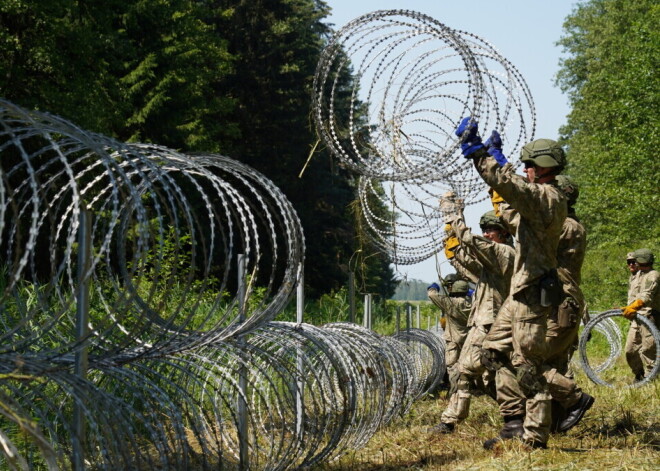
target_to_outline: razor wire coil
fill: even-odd
[[[536,117],[532,95],[521,73],[487,41],[471,33],[453,29],[428,16],[409,10],[380,10],[358,17],[337,31],[322,53],[314,79],[313,109],[317,132],[335,157],[346,167],[361,177],[360,208],[370,235],[378,247],[386,252],[396,264],[407,265],[426,260],[438,252],[439,246],[436,235],[443,221],[437,207],[438,197],[451,190],[467,205],[485,200],[487,187],[469,161],[461,156],[459,139],[453,131],[462,117],[471,116],[478,121],[483,134],[495,129],[500,132],[512,157],[534,136]],[[380,221],[373,207],[378,200],[392,213],[388,220]],[[344,84],[349,73],[355,78],[348,88]],[[382,185],[385,191],[373,190],[374,185]]]
[[[611,387],[615,387],[614,384],[602,378],[602,373],[608,368],[612,366],[617,358],[621,353],[621,336],[606,337],[610,348],[610,353],[608,359],[595,367],[591,367],[587,349],[591,331],[598,329],[599,324],[606,323],[614,317],[622,316],[622,311],[619,309],[613,309],[602,313],[596,317],[592,318],[585,326],[579,340],[578,350],[580,357],[580,365],[583,369],[586,375],[595,383],[602,386]],[[635,317],[634,321],[649,330],[654,339],[656,358],[651,371],[647,372],[644,378],[640,380],[634,380],[631,384],[627,384],[623,387],[631,388],[635,388],[643,386],[653,381],[660,371],[660,331],[656,325],[650,320],[644,316],[639,315]],[[613,358],[613,352],[617,352],[617,356]],[[614,346],[614,342],[617,342],[618,348]],[[604,332],[608,332],[607,327]],[[620,386],[618,382],[616,387]]]
[[[417,332],[412,338],[383,337],[357,325],[340,323],[320,327],[271,321],[290,299],[300,273],[305,244],[299,221],[288,200],[269,180],[243,164],[220,155],[186,155],[160,146],[122,143],[81,129],[56,116],[26,110],[0,99],[0,249],[5,257],[0,274],[0,320],[3,324],[0,375],[2,379],[0,432],[4,440],[0,461],[24,470],[27,462],[41,462],[49,469],[70,468],[83,449],[85,464],[96,469],[210,469],[238,467],[245,452],[252,469],[293,469],[337,458],[349,449],[362,447],[381,425],[406,412],[434,381],[444,357],[444,347]],[[92,212],[90,269],[79,277],[77,255],[82,212]],[[78,286],[85,280],[90,284],[89,334],[81,338],[74,333]],[[245,294],[237,288],[237,254],[247,255]],[[89,364],[85,378],[73,373],[79,352],[87,353]],[[85,427],[80,431],[71,419],[77,410]],[[19,448],[15,438],[28,435],[32,438]],[[240,403],[245,404],[246,416],[241,418]]]

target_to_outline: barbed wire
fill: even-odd
[[[473,167],[460,153],[460,142],[453,132],[462,117],[471,116],[478,121],[483,134],[497,129],[503,137],[508,155],[514,156],[535,136],[536,116],[532,95],[520,72],[487,41],[471,33],[453,29],[428,16],[409,10],[380,10],[358,17],[339,30],[325,48],[318,63],[314,81],[313,107],[317,132],[338,160],[346,167],[361,176],[361,209],[371,235],[377,246],[386,251],[397,265],[415,264],[432,256],[441,249],[434,238],[442,217],[437,210],[438,197],[451,190],[468,205],[487,199],[486,186]],[[393,212],[386,220],[378,221],[377,201]],[[385,191],[374,190],[380,184]],[[350,73],[354,82],[347,81]]]
[[[626,377],[621,378],[611,375],[605,380],[604,373],[614,365],[623,352],[621,331],[617,325],[613,322],[613,318],[623,315],[621,309],[614,309],[600,313],[589,321],[585,326],[580,336],[578,348],[580,365],[589,379],[599,385],[609,387],[616,387],[635,388],[643,386],[654,380],[660,372],[660,332],[653,322],[644,316],[638,315],[633,320],[648,330],[653,338],[655,346],[656,358],[651,370],[646,372],[645,376],[641,379],[635,379],[631,382],[626,381]],[[592,335],[592,331],[600,332],[605,337],[610,349],[608,358],[602,363],[592,366],[589,357],[589,345]]]
[[[272,321],[288,303],[299,280],[304,252],[304,236],[294,209],[278,188],[256,171],[223,155],[187,155],[156,145],[123,143],[86,131],[57,116],[27,110],[0,99],[0,249],[4,257],[0,270],[0,321],[3,327],[0,354],[0,440],[0,463],[20,470],[37,464],[48,469],[232,469],[249,462],[250,469],[293,469],[336,458],[351,448],[363,447],[380,426],[405,413],[442,375],[444,348],[433,334],[413,333],[387,338],[354,324],[336,323],[321,327]],[[79,333],[82,286],[89,286],[86,333]],[[244,256],[243,284],[236,258]],[[91,246],[89,260],[82,260],[83,245]],[[81,234],[87,234],[90,244],[81,242]],[[85,214],[92,216],[88,229]]]

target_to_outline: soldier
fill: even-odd
[[[636,274],[637,274],[639,270],[635,256],[635,252],[628,252],[626,256],[626,261],[627,267],[629,271],[628,292],[628,296],[627,303],[630,304],[635,300],[634,296],[636,292],[637,280]]]
[[[454,371],[456,377],[455,388],[450,397],[449,403],[441,417],[441,423],[431,429],[438,433],[452,433],[456,424],[468,417],[472,394],[471,389],[482,381],[482,377],[486,371],[481,362],[481,349],[483,340],[488,332],[503,301],[508,295],[513,268],[514,250],[510,243],[511,237],[504,227],[500,218],[495,215],[494,211],[489,211],[480,217],[480,227],[484,237],[474,235],[466,225],[461,212],[447,219],[464,250],[468,251],[480,262],[482,269],[479,276],[468,324],[470,328]],[[494,378],[490,378],[491,385]]]
[[[628,364],[635,375],[636,380],[642,380],[653,368],[656,357],[656,349],[654,337],[648,329],[636,320],[636,316],[644,316],[657,326],[660,321],[660,273],[653,269],[654,255],[650,249],[644,248],[634,251],[634,257],[638,270],[638,274],[634,275],[633,292],[629,294],[629,305],[624,307],[622,315],[632,321],[628,334],[625,347],[626,357]]]
[[[467,335],[468,328],[467,322],[471,306],[471,300],[467,295],[469,287],[468,282],[462,279],[458,279],[452,283],[448,294],[442,294],[440,287],[437,283],[433,283],[427,289],[427,294],[429,298],[435,305],[441,309],[446,319],[446,326],[444,335],[445,343],[445,359],[447,375],[451,378],[451,373]]]
[[[549,385],[549,390],[553,399],[553,431],[564,432],[575,426],[594,403],[594,397],[583,392],[568,373],[570,359],[577,346],[580,320],[588,317],[586,303],[579,285],[581,281],[581,270],[586,250],[586,232],[576,215],[574,206],[579,194],[579,188],[571,177],[559,174],[556,179],[558,186],[568,198],[568,215],[564,221],[558,249],[558,274],[565,297],[556,311],[551,314],[548,320],[547,341],[549,354],[544,365],[544,376]]]
[[[497,364],[498,346],[504,345],[511,349],[511,368],[499,368],[497,384],[498,393],[510,383],[512,389],[523,390],[526,397],[524,409],[516,412],[524,414],[522,441],[531,448],[546,448],[550,431],[551,411],[549,387],[543,375],[543,365],[547,357],[546,337],[548,316],[561,304],[563,295],[557,273],[557,252],[564,220],[567,214],[566,196],[557,187],[555,178],[566,165],[565,153],[556,141],[545,139],[539,139],[524,145],[520,157],[525,166],[525,178],[516,174],[508,162],[502,166],[497,158],[502,157],[500,136],[494,131],[487,150],[479,137],[476,123],[469,117],[462,120],[455,132],[461,139],[461,149],[464,156],[471,159],[483,180],[517,212],[515,232],[516,244],[514,267],[510,292],[484,342],[483,358],[484,364]],[[491,449],[505,437],[500,436],[485,442],[483,447]],[[507,325],[507,329],[495,329],[499,322]]]

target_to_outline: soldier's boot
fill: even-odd
[[[514,415],[512,416],[504,417],[504,427],[500,430],[499,437],[503,439],[519,438],[523,436],[524,430],[523,423],[524,415]]]
[[[593,396],[583,392],[582,395],[576,404],[567,409],[567,417],[559,424],[559,432],[565,432],[572,428],[579,423],[586,413],[592,406],[595,400]]]
[[[453,432],[455,428],[455,424],[441,422],[441,423],[431,428],[431,432],[435,433],[448,434]]]

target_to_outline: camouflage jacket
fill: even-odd
[[[481,236],[474,235],[466,225],[462,217],[457,215],[450,222],[460,242],[481,265],[481,270],[476,287],[470,315],[468,326],[476,325],[481,326],[492,324],[504,300],[509,295],[510,283],[513,272],[515,251],[512,246],[493,242]]]
[[[564,293],[572,298],[577,302],[580,312],[583,317],[587,312],[587,308],[583,293],[579,286],[581,282],[581,271],[586,251],[586,231],[584,227],[576,218],[568,216],[564,221],[563,227],[560,238],[557,256],[558,262],[558,273],[560,281],[562,284]]]
[[[447,319],[444,337],[446,341],[451,341],[459,345],[462,345],[467,335],[468,329],[467,322],[471,307],[471,299],[466,296],[449,296],[445,294],[440,294],[436,289],[430,289],[427,293],[429,298],[445,315]]]
[[[542,277],[557,266],[557,253],[560,236],[567,213],[567,199],[554,182],[545,184],[528,183],[522,176],[515,174],[510,163],[501,168],[498,163],[484,152],[474,159],[474,165],[486,183],[505,199],[509,206],[516,210],[518,219],[514,227],[516,242],[514,272],[511,283],[511,294],[515,294],[539,282]]]
[[[637,282],[637,290],[634,299],[638,299],[644,302],[644,307],[638,310],[638,315],[650,316],[652,310],[660,313],[660,273],[653,269],[652,269],[647,272],[642,272],[641,270],[636,274]]]

